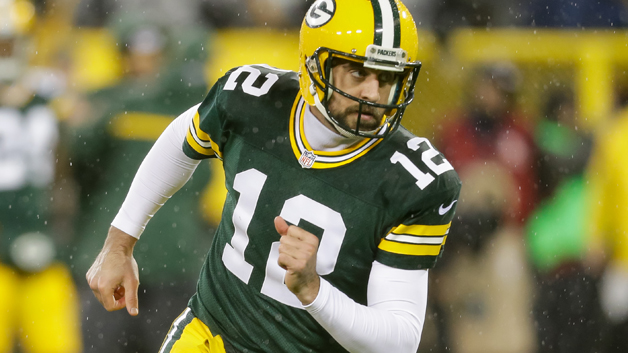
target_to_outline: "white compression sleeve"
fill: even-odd
[[[198,104],[182,114],[171,123],[157,140],[141,164],[130,187],[128,194],[113,222],[112,225],[134,237],[139,238],[149,220],[169,198],[187,182],[200,162],[186,156],[182,150],[182,146],[186,136],[187,130],[198,108]]]
[[[358,304],[328,282],[321,278],[321,284],[318,296],[306,309],[342,346],[350,352],[373,353],[415,353],[418,348],[425,318],[427,302],[428,270],[399,270],[374,261],[368,285],[368,306]]]

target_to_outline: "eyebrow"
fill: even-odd
[[[364,66],[360,63],[350,60],[336,57],[332,59],[332,67],[334,67],[346,64],[350,65],[350,66],[358,68],[358,67],[362,67]]]
[[[357,63],[358,62],[348,61],[347,64],[352,68],[359,69],[361,68],[365,69],[364,68],[363,64]]]

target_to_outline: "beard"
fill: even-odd
[[[366,105],[362,107],[359,131],[374,131],[380,127],[384,114],[384,108],[376,108]],[[329,110],[331,114],[341,125],[349,128],[352,130],[356,130],[357,120],[357,114],[359,114],[359,103],[353,106],[348,107],[344,109],[335,109],[331,108],[334,97],[332,96],[329,106]],[[365,119],[364,115],[370,115],[373,119],[369,118]]]

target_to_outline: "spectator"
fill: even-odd
[[[516,101],[521,78],[518,69],[508,63],[499,63],[480,68],[479,74],[474,77],[469,91],[471,96],[467,111],[460,114],[460,118],[444,128],[442,135],[442,146],[451,163],[467,173],[479,185],[470,187],[471,193],[480,196],[473,196],[465,202],[476,203],[464,206],[462,200],[460,207],[468,209],[469,214],[458,213],[463,222],[459,225],[466,229],[480,227],[484,228],[466,232],[468,245],[476,249],[482,246],[482,235],[489,235],[499,224],[508,223],[521,226],[536,203],[536,190],[533,170],[535,149],[532,136],[523,117],[517,110]],[[507,178],[489,181],[487,177],[477,176],[485,165],[492,166]],[[480,188],[486,189],[486,193],[481,195],[476,192]],[[487,220],[481,225],[477,224],[476,219]],[[499,192],[503,187],[512,189]],[[484,213],[482,216],[472,213]],[[499,185],[501,183],[512,185]]]
[[[80,188],[81,198],[77,225],[79,238],[74,259],[77,276],[85,283],[84,276],[102,241],[98,234],[109,225],[128,190],[135,170],[158,136],[180,111],[201,101],[207,90],[202,78],[202,65],[189,65],[192,61],[204,62],[203,52],[183,54],[167,32],[159,27],[138,22],[129,27],[120,29],[120,39],[126,76],[116,85],[94,93],[88,99],[89,106],[88,115],[75,121],[72,160]],[[139,293],[146,309],[141,320],[118,312],[106,316],[86,285],[81,289],[84,300],[83,323],[86,352],[156,352],[171,323],[193,293],[204,255],[198,248],[204,249],[211,243],[210,226],[203,221],[200,196],[209,176],[209,167],[199,167],[199,173],[172,200],[160,213],[159,217],[144,232],[153,241],[137,248],[136,255],[143,281]],[[185,67],[181,67],[174,58],[185,56]]]
[[[565,92],[555,92],[547,101],[544,116],[536,127],[535,139],[539,148],[538,167],[541,202],[527,222],[527,240],[530,257],[536,273],[536,291],[534,311],[537,333],[537,353],[552,352],[599,352],[602,323],[597,297],[597,291],[594,279],[586,272],[581,260],[586,250],[586,205],[584,171],[588,161],[592,144],[591,137],[576,128],[576,109],[572,95]]]
[[[439,146],[460,175],[464,186],[458,204],[457,222],[452,229],[452,234],[458,235],[447,240],[450,252],[444,254],[442,260],[443,266],[436,268],[438,281],[432,284],[431,292],[439,330],[440,348],[458,352],[492,351],[511,352],[523,351],[532,345],[532,332],[528,305],[530,286],[530,278],[520,235],[524,222],[536,203],[536,189],[534,183],[534,143],[517,108],[517,97],[521,79],[518,69],[510,63],[496,63],[481,67],[470,77],[469,98],[465,111],[455,114],[458,118],[443,128]],[[483,339],[488,334],[494,339]]]

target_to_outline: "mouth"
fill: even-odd
[[[378,119],[374,112],[362,112],[360,116],[358,112],[354,112],[350,114],[354,123],[354,127],[358,120],[358,114],[360,117],[359,125],[361,130],[366,131],[371,131],[376,129],[379,127],[381,119]]]
[[[364,122],[366,121],[367,122],[375,121],[376,120],[374,114],[372,113],[362,112],[360,115],[360,120]],[[353,113],[357,121],[358,114],[360,114],[356,112],[354,113]]]

